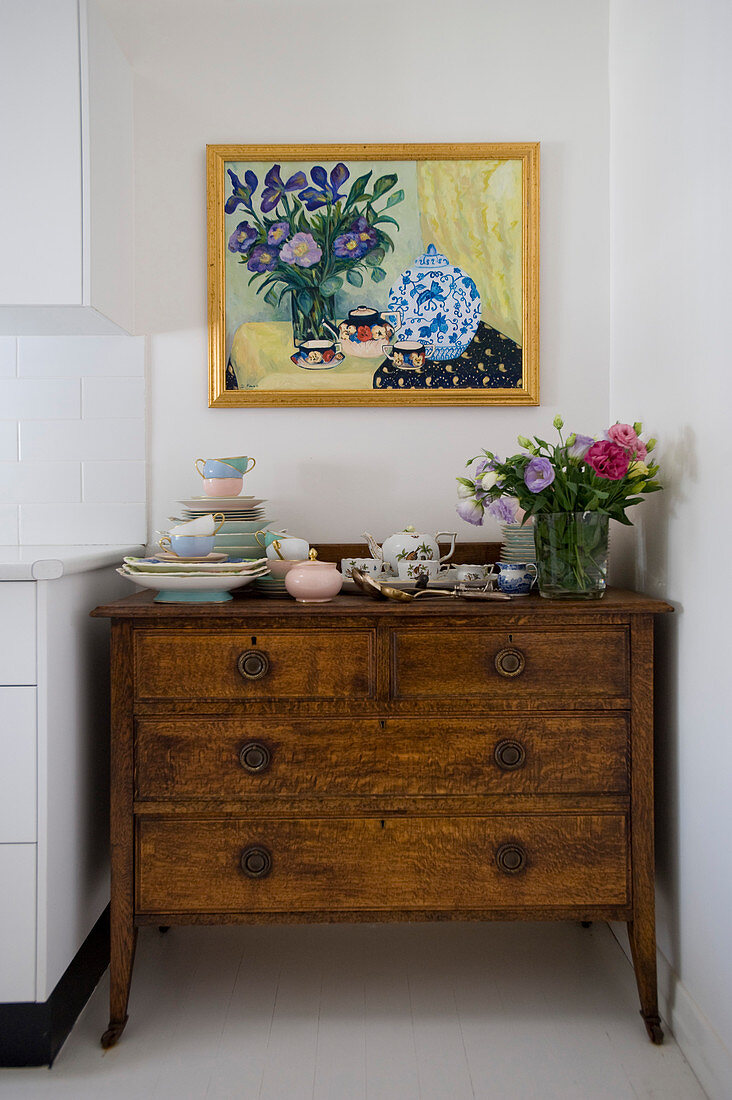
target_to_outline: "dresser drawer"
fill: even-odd
[[[622,815],[571,815],[567,814],[437,818],[342,818],[291,820],[138,817],[136,906],[139,913],[211,913],[364,910],[410,910],[623,905],[628,901],[626,820]]]
[[[627,631],[621,626],[557,630],[514,630],[509,633],[496,630],[395,630],[392,640],[392,695],[398,699],[421,699],[442,697],[479,698],[504,701],[538,697],[558,704],[569,701],[605,699],[627,699],[629,688],[629,649]]]
[[[357,720],[205,719],[139,719],[136,724],[136,794],[139,799],[236,799],[260,796],[436,795],[546,793],[624,793],[627,789],[628,730],[625,715],[470,720],[372,719]]]
[[[300,699],[367,698],[375,693],[374,631],[345,630],[335,631],[263,631],[256,634],[192,631],[183,633],[138,631],[135,638],[135,674],[136,696],[140,700],[170,699],[201,700]]]

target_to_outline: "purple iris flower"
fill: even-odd
[[[265,185],[261,198],[261,211],[266,214],[276,207],[286,193],[298,190],[305,186],[306,180],[305,174],[301,171],[295,173],[283,184],[280,174],[280,165],[276,164],[270,169],[265,178]]]
[[[489,515],[501,523],[512,524],[517,523],[515,504],[512,498],[500,498],[491,503],[487,509]]]
[[[256,175],[250,170],[245,171],[245,184],[242,184],[236,174],[230,168],[227,171],[231,179],[233,193],[227,200],[225,204],[225,212],[232,213],[240,203],[247,209],[252,211],[252,204],[251,197],[258,185],[258,180]]]
[[[551,484],[555,478],[555,472],[553,466],[548,458],[535,456],[530,461],[525,469],[524,480],[529,490],[534,493],[538,493]]]
[[[247,266],[249,270],[260,273],[273,270],[277,263],[279,258],[277,249],[266,245],[259,245],[253,249],[248,261]]]
[[[238,252],[244,254],[248,252],[258,235],[256,230],[247,221],[242,221],[236,227],[229,239],[228,244],[228,249],[233,252]]]
[[[349,232],[335,238],[333,245],[333,251],[336,256],[352,259],[360,259],[369,249],[368,244],[360,240],[357,234]]]
[[[329,182],[325,168],[315,165],[311,170],[311,178],[316,187],[307,187],[299,193],[298,198],[305,203],[308,211],[314,211],[330,202],[334,203],[345,196],[345,192],[340,194],[340,188],[351,175],[344,163],[340,162],[331,170]]]
[[[353,223],[350,227],[349,232],[357,235],[359,240],[367,244],[369,249],[373,248],[378,242],[377,234],[374,228],[370,226],[365,216],[361,214]]]
[[[567,449],[567,453],[569,458],[583,459],[594,441],[591,437],[576,433],[574,442]]]
[[[288,238],[290,231],[289,222],[283,221],[274,223],[269,229],[267,236],[267,243],[271,245],[281,245]]]

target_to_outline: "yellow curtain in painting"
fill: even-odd
[[[421,225],[425,247],[431,243],[474,280],[481,296],[482,320],[522,345],[522,194],[521,160],[501,161],[435,161],[417,162],[417,176]]]

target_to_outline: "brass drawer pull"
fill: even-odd
[[[523,744],[517,740],[509,739],[503,739],[496,744],[494,751],[494,759],[497,765],[501,770],[508,771],[513,771],[522,767],[525,762],[526,753]]]
[[[525,868],[526,864],[526,851],[520,846],[513,843],[507,843],[500,846],[496,853],[496,863],[500,870],[508,874],[513,874],[518,872]]]
[[[257,774],[265,771],[269,768],[271,761],[271,753],[268,747],[264,744],[260,742],[251,742],[244,745],[239,752],[239,761],[242,768],[246,771],[252,774]]]
[[[245,875],[251,878],[258,879],[266,877],[270,872],[272,868],[272,857],[270,852],[263,846],[250,846],[242,851],[240,859],[240,866]]]
[[[267,654],[260,650],[247,650],[240,654],[237,661],[237,669],[243,678],[250,680],[257,680],[263,678],[268,672],[270,668],[270,663]]]
[[[523,653],[518,649],[511,647],[505,647],[496,653],[494,661],[495,667],[498,673],[507,678],[511,678],[519,675],[524,671],[525,665],[525,658]]]

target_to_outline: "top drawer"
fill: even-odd
[[[597,701],[601,698],[627,701],[629,689],[629,642],[626,628],[621,626],[538,631],[519,629],[510,631],[460,629],[434,630],[398,630],[394,632],[392,646],[392,696],[398,699],[416,699],[454,697],[509,701],[533,698],[564,705],[577,700]]]
[[[188,631],[184,633],[142,630],[135,633],[135,673],[136,695],[139,700],[263,700],[270,699],[315,700],[352,698],[365,699],[375,695],[374,633],[368,630],[312,631],[266,631],[256,633]]]

